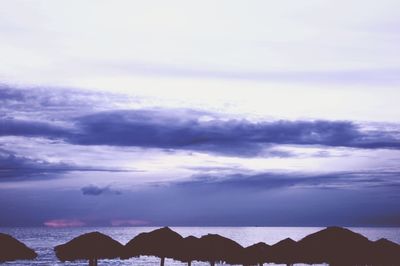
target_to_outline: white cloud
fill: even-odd
[[[184,1],[84,1],[5,1],[0,12],[0,33],[3,37],[0,46],[0,76],[1,82],[24,85],[41,85],[99,89],[129,93],[146,99],[145,105],[192,106],[245,116],[279,117],[294,119],[301,117],[314,118],[387,121],[397,122],[400,115],[397,107],[399,58],[395,56],[400,42],[394,26],[399,24],[397,13],[400,7],[398,1],[313,1],[304,2],[288,1],[202,1],[197,3]],[[251,73],[246,79],[229,78],[229,75],[245,75]],[[264,75],[263,79],[253,78],[258,75]]]

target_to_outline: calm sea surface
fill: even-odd
[[[39,255],[35,261],[21,261],[4,263],[7,265],[21,265],[25,266],[32,265],[61,265],[68,266],[87,265],[87,262],[62,263],[58,261],[54,254],[53,249],[54,246],[64,243],[81,234],[94,231],[99,231],[110,236],[124,244],[141,232],[147,232],[157,228],[145,227],[85,227],[81,228],[56,229],[48,228],[0,228],[0,232],[10,234],[34,249]],[[232,239],[244,246],[247,246],[262,241],[269,244],[273,244],[287,237],[298,240],[309,234],[324,228],[313,227],[170,227],[185,237],[189,235],[201,236],[208,233],[216,233]],[[371,240],[376,240],[382,237],[400,243],[400,228],[349,228],[354,231],[363,234]],[[100,260],[99,265],[148,265],[159,265],[159,259],[152,257],[142,257],[128,260]],[[182,266],[187,264],[167,259],[165,265]],[[208,265],[208,263],[194,262],[193,266]]]

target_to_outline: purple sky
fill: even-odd
[[[175,225],[290,226],[355,225],[400,226],[399,194],[400,190],[400,110],[398,106],[400,78],[400,57],[396,56],[400,42],[398,30],[400,4],[396,1],[310,1],[304,3],[289,1],[204,1],[195,4],[182,1],[155,2],[117,1],[84,1],[5,1],[0,16],[0,166],[0,226],[40,226],[61,227],[91,225]]]

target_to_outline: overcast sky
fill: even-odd
[[[297,225],[400,225],[400,107],[400,55],[400,2],[394,0],[372,1],[333,1],[321,0],[293,1],[28,1],[2,0],[0,11],[0,226],[165,225]]]

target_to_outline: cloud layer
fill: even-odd
[[[115,190],[110,187],[112,186],[107,186],[103,187],[94,185],[87,185],[89,186],[82,187],[81,190],[83,195],[91,196],[110,195],[119,195],[122,193],[119,191]]]
[[[4,149],[0,149],[0,182],[5,181],[15,181],[38,180],[57,178],[68,172],[119,172],[133,172],[136,170],[115,169],[104,167],[85,166],[62,162],[51,162],[33,157],[24,156],[18,155],[13,152]]]
[[[396,124],[320,119],[313,120],[299,119],[290,120],[265,118],[256,119],[197,109],[138,106],[129,108],[126,99],[94,93],[82,93],[63,90],[51,94],[48,90],[15,90],[8,88],[0,90],[0,139],[0,212],[13,214],[0,221],[0,225],[43,225],[57,227],[92,225],[248,225],[320,225],[328,222],[354,224],[392,225],[398,223],[392,217],[397,217],[400,169],[397,164],[400,148],[400,126]],[[25,211],[15,213],[14,209]],[[132,202],[142,204],[126,204]]]
[[[202,116],[197,116],[189,110],[183,113],[176,110],[165,109],[167,110],[121,110],[95,113],[78,117],[64,122],[71,123],[73,127],[63,127],[49,123],[29,120],[11,119],[0,119],[0,136],[20,136],[53,138],[60,139],[72,144],[87,145],[131,146],[148,148],[171,149],[208,152],[232,156],[253,156],[262,155],[262,150],[271,145],[280,145],[284,144],[299,145],[317,145],[369,149],[400,149],[399,132],[381,131],[363,131],[357,124],[347,121],[290,121],[284,120],[268,122],[253,122],[246,120],[232,120],[213,119],[206,121],[202,121]]]
[[[364,1],[197,1],[160,1],[156,4],[145,1],[63,1],[42,3],[2,1],[0,13],[0,136],[0,226],[50,226],[57,227],[101,225],[321,225],[334,224],[357,225],[399,225],[400,122],[399,93],[400,76],[399,37],[399,0]]]
[[[366,172],[347,172],[325,173],[298,173],[294,172],[278,173],[268,172],[264,173],[244,174],[216,175],[195,176],[192,180],[179,182],[175,185],[194,189],[199,188],[212,188],[218,190],[244,190],[263,191],[292,188],[349,189],[372,188],[377,187],[396,188],[400,188],[400,172],[396,171],[386,172],[379,172],[370,171]]]

